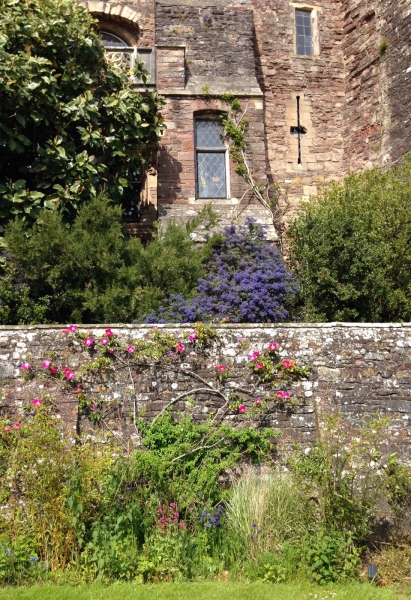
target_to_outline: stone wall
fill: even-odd
[[[330,179],[339,180],[342,175],[343,141],[343,108],[345,100],[343,55],[341,46],[342,38],[342,22],[338,4],[333,0],[305,4],[276,0],[253,0],[255,27],[256,66],[260,85],[264,93],[267,160],[272,176],[287,192],[291,210],[288,214],[287,221],[294,214],[301,202],[320,191],[323,184]],[[295,31],[295,9],[299,7],[313,8],[316,15],[313,29],[316,51],[314,56],[298,56],[296,52]],[[290,128],[297,125],[297,96],[300,97],[301,124],[308,132],[301,137],[301,164],[297,164],[298,154],[297,136],[290,134]]]
[[[179,221],[194,217],[204,205],[211,202],[214,210],[219,214],[221,227],[240,218],[242,222],[246,216],[253,216],[263,223],[272,225],[269,214],[254,198],[251,192],[245,194],[247,186],[243,178],[235,172],[235,162],[230,158],[229,178],[228,182],[230,190],[229,198],[216,200],[211,199],[201,200],[196,198],[195,152],[194,119],[196,115],[208,114],[220,115],[227,107],[226,103],[219,98],[214,97],[176,96],[167,96],[163,113],[167,127],[161,140],[158,159],[158,203],[159,217],[163,219],[174,218]],[[263,110],[262,97],[240,98],[243,110],[247,109],[247,118],[249,125],[247,131],[248,156],[251,169],[259,182],[264,184],[267,179],[265,157]]]
[[[259,384],[247,365],[249,352],[264,349],[273,340],[279,344],[281,358],[295,358],[298,364],[312,366],[311,380],[295,382],[291,387],[294,406],[281,406],[269,401],[269,410],[259,424],[282,430],[285,439],[309,443],[319,433],[326,415],[339,410],[343,417],[343,427],[353,435],[362,422],[377,415],[391,418],[388,437],[381,439],[383,453],[398,452],[404,458],[411,458],[411,324],[403,324],[239,325],[216,326],[220,341],[209,348],[205,356],[183,336],[193,330],[188,326],[160,326],[160,331],[169,332],[185,344],[185,351],[175,363],[176,368],[163,369],[133,365],[130,372],[124,363],[118,362],[115,374],[108,369],[97,380],[91,376],[84,377],[81,384],[88,397],[95,397],[107,408],[103,428],[110,429],[126,445],[137,438],[133,423],[133,412],[151,419],[180,393],[199,388],[204,390],[195,394],[194,418],[201,421],[223,404],[223,400],[211,391],[219,387],[212,363],[226,364],[230,372],[224,393],[236,393],[249,410],[257,398],[272,393],[266,384]],[[34,369],[41,373],[41,361],[56,353],[53,359],[61,368],[69,366],[75,372],[97,354],[84,350],[81,344],[69,346],[60,326],[7,327],[0,326],[0,350],[1,414],[17,413],[35,397],[50,393],[68,429],[76,430],[80,427],[90,428],[90,424],[78,421],[76,387],[79,383],[37,377],[26,382],[22,378],[21,362],[28,360]],[[138,339],[149,339],[153,329],[148,326],[111,325],[112,330],[122,342],[129,344]],[[101,338],[107,326],[88,326],[96,340]],[[245,417],[234,413],[227,417],[230,423],[241,425]],[[174,405],[174,410],[185,410],[184,399]],[[210,393],[203,391],[210,386]],[[244,390],[252,390],[249,396]]]
[[[364,0],[344,0],[343,5],[344,28],[343,45],[346,69],[346,98],[344,135],[345,139],[344,172],[358,171],[375,166],[389,165],[398,161],[410,149],[411,129],[411,120],[409,116],[411,101],[411,8],[408,0],[375,0],[371,2]],[[385,50],[381,42],[386,42],[388,46]]]

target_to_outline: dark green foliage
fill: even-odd
[[[291,262],[301,286],[300,297],[303,304],[302,319],[310,321],[348,321],[371,322],[409,321],[411,317],[411,159],[406,157],[402,165],[386,170],[376,168],[362,174],[348,176],[343,185],[335,184],[325,191],[323,195],[308,205],[307,210],[290,226],[289,235]]]
[[[130,170],[138,170],[149,158],[157,143],[162,127],[159,109],[162,104],[155,92],[137,93],[131,90],[127,76],[108,65],[95,23],[87,10],[74,0],[0,0],[0,231],[13,215],[19,215],[30,224],[38,217],[42,208],[57,209],[63,213],[66,220],[72,220],[80,205],[105,188],[113,201],[120,201]]]
[[[0,322],[7,324],[28,324],[42,322],[66,323],[72,321],[81,323],[128,322],[143,315],[151,308],[157,308],[167,295],[182,290],[188,295],[202,273],[202,263],[211,250],[212,240],[200,248],[189,236],[198,226],[208,227],[214,223],[214,215],[207,206],[194,220],[180,226],[172,222],[165,230],[159,228],[154,240],[145,248],[138,239],[126,239],[121,226],[121,208],[112,206],[106,196],[93,199],[82,207],[72,225],[66,225],[60,212],[43,210],[28,236],[22,218],[11,222],[6,230],[7,262],[0,264]]]

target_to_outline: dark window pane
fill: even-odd
[[[197,153],[197,180],[198,194],[199,198],[227,198],[226,183],[226,154],[217,152],[219,153]]]
[[[119,37],[113,34],[107,32],[101,31],[100,32],[100,37],[104,46],[107,47],[127,47],[128,45],[126,42]]]
[[[306,10],[296,10],[296,23],[297,45],[297,55],[306,55],[310,56],[313,55],[312,42],[312,35],[311,12]]]
[[[196,146],[199,148],[225,148],[225,145],[221,135],[223,131],[223,127],[219,122],[210,120],[196,120]]]

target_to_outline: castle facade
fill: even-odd
[[[236,167],[221,136],[220,115],[227,109],[226,94],[232,94],[239,102],[248,124],[246,131],[247,164],[254,181],[289,205],[286,219],[291,219],[302,203],[318,193],[327,181],[342,179],[348,172],[397,163],[411,147],[411,0],[319,0],[314,4],[289,0],[219,0],[207,5],[201,0],[82,0],[97,19],[109,59],[116,64],[130,67],[136,58],[143,61],[151,76],[149,85],[156,88],[166,101],[163,112],[167,128],[160,143],[157,161],[136,184],[141,204],[139,215],[128,227],[143,237],[154,219],[185,219],[196,214],[205,203],[211,203],[224,223],[241,220],[250,215],[267,224],[272,224],[272,215],[252,191]]]

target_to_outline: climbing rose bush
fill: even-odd
[[[266,229],[250,219],[243,227],[230,226],[226,228],[223,240],[216,245],[206,267],[206,276],[199,279],[196,294],[193,298],[187,298],[182,295],[170,295],[168,303],[155,312],[147,316],[146,322],[153,323],[211,321],[226,320],[232,322],[277,322],[286,320],[290,317],[285,303],[296,295],[297,287],[293,275],[288,272],[278,250],[266,238]]]

